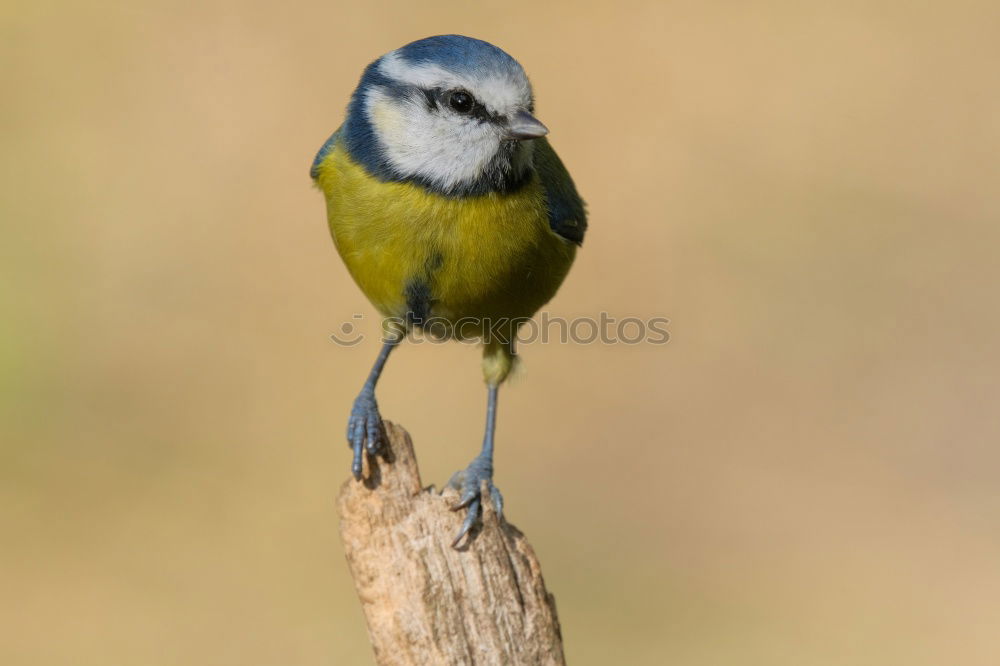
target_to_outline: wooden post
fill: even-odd
[[[385,459],[369,460],[364,481],[347,480],[338,497],[342,536],[350,569],[360,598],[378,666],[513,665],[536,666],[565,664],[554,598],[545,588],[538,560],[521,532],[497,518],[490,501],[484,501],[483,525],[457,551],[449,545],[465,513],[450,510],[457,500],[457,492],[447,488],[442,495],[422,486],[411,439],[405,430],[386,421],[389,451]]]

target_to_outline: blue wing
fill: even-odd
[[[580,197],[568,172],[546,139],[542,138],[534,140],[534,163],[546,196],[550,226],[553,232],[565,239],[581,246],[587,227],[585,205]]]
[[[337,129],[321,147],[315,157],[310,170],[310,175],[313,180],[317,179],[319,175],[319,167],[322,162],[334,147],[340,135],[342,127]]]

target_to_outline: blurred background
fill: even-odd
[[[6,665],[372,664],[364,623],[338,540],[334,499],[350,465],[342,428],[378,345],[372,337],[352,349],[333,345],[328,336],[363,312],[362,330],[375,334],[375,314],[348,277],[329,240],[323,201],[306,174],[314,153],[338,123],[363,66],[388,50],[426,35],[459,32],[492,41],[522,61],[536,86],[538,112],[589,205],[592,228],[567,283],[547,309],[552,316],[670,317],[669,345],[527,345],[525,376],[502,393],[496,476],[511,520],[529,535],[557,599],[570,664],[994,665],[1000,652],[1000,438],[997,298],[1000,184],[1000,5],[994,2],[508,3],[479,6],[463,2],[12,2],[1,9],[0,294],[0,662]],[[425,483],[443,484],[480,446],[484,400],[477,349],[425,344],[395,354],[379,389],[383,414],[414,434]]]

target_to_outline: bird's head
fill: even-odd
[[[464,195],[509,190],[524,181],[531,166],[531,139],[544,136],[549,130],[533,116],[532,88],[521,65],[503,50],[480,40],[450,34],[419,40],[386,54],[368,66],[352,98],[344,131],[349,152],[372,172],[389,180],[413,181],[447,195]]]

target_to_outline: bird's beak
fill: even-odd
[[[523,140],[539,138],[544,136],[549,132],[548,128],[527,111],[520,110],[509,120],[508,125],[506,138],[512,140]]]

